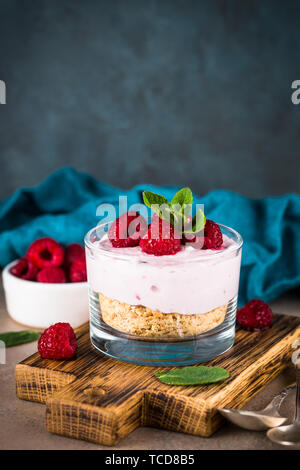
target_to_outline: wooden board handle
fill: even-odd
[[[141,391],[126,389],[122,388],[122,381],[118,384],[106,380],[102,378],[97,378],[90,381],[90,377],[87,375],[64,387],[61,391],[57,393],[46,402],[46,425],[48,431],[57,434],[62,434],[66,436],[95,442],[110,446],[114,445],[121,439],[141,425],[143,398],[143,392]]]

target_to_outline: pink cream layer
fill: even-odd
[[[164,313],[195,314],[203,314],[227,303],[237,295],[238,291],[241,257],[241,251],[236,242],[223,235],[224,242],[222,250],[202,250],[195,248],[190,244],[183,246],[181,251],[174,255],[157,257],[143,253],[139,247],[129,248],[113,248],[106,236],[101,241],[97,241],[94,248],[86,248],[88,279],[91,288],[96,292],[100,292],[106,296],[133,305],[142,305],[154,310],[158,310]]]

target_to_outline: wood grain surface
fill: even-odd
[[[216,409],[221,407],[241,408],[287,366],[292,353],[291,344],[300,337],[300,318],[280,315],[276,315],[273,327],[266,331],[252,333],[238,329],[234,346],[231,350],[206,364],[215,365],[226,368],[230,373],[230,378],[221,383],[202,386],[170,386],[159,382],[154,373],[162,368],[141,366],[123,363],[104,356],[95,350],[90,344],[88,323],[77,330],[78,348],[77,356],[73,360],[59,361],[41,359],[38,352],[16,365],[16,389],[18,397],[25,400],[41,402],[46,404],[46,425],[49,432],[111,446],[140,426],[150,426],[207,437],[217,430],[223,419]]]

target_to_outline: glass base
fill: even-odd
[[[233,346],[235,334],[235,322],[237,302],[237,298],[232,299],[228,305],[225,319],[222,324],[212,330],[195,336],[182,339],[145,339],[120,332],[110,327],[102,321],[101,316],[98,295],[94,292],[90,290],[90,331],[91,341],[94,347],[102,353],[112,358],[129,363],[152,366],[183,366],[206,362],[222,354],[228,350]]]

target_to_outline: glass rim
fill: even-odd
[[[234,240],[236,244],[230,246],[224,250],[209,250],[209,253],[203,255],[203,251],[208,251],[199,249],[201,253],[200,257],[195,257],[189,258],[182,260],[181,258],[180,263],[196,262],[203,261],[210,259],[216,259],[225,253],[237,252],[241,248],[243,244],[243,239],[241,235],[234,229],[226,225],[217,223],[220,227],[229,231],[235,238]],[[130,258],[128,254],[118,253],[118,248],[116,248],[116,252],[112,251],[108,251],[104,249],[100,246],[96,246],[90,239],[92,233],[98,229],[109,225],[113,223],[113,220],[96,226],[89,230],[86,234],[84,238],[84,242],[87,247],[92,249],[108,257],[120,259],[128,261]],[[175,255],[166,255],[162,256],[146,255],[151,259],[164,258],[168,257],[168,261],[175,263],[176,259]]]

